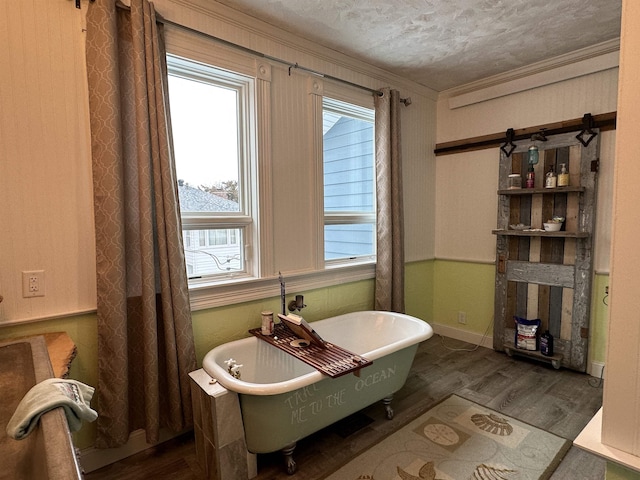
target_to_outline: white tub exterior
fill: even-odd
[[[390,312],[367,311],[351,313],[314,322],[312,326],[325,340],[373,361],[372,365],[361,370],[358,376],[351,374],[331,379],[298,359],[255,337],[247,338],[221,345],[208,352],[203,361],[203,369],[226,388],[239,394],[248,450],[254,453],[266,453],[282,449],[318,430],[396,392],[404,385],[419,343],[431,337],[433,333],[431,326],[422,320],[407,315]],[[225,361],[230,358],[242,365],[240,379],[236,379],[227,373]]]

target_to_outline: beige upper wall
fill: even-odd
[[[88,107],[84,53],[84,18],[89,3],[83,1],[81,10],[68,0],[26,0],[0,3],[0,67],[0,266],[0,324],[63,316],[95,309],[95,264]],[[299,38],[293,37],[214,2],[203,0],[156,0],[156,9],[163,17],[207,32],[267,54],[371,88],[386,86],[399,89],[403,97],[412,96],[412,106],[402,109],[404,162],[407,262],[433,258],[435,213],[434,162],[436,99],[434,92]],[[310,211],[309,193],[317,180],[310,152],[310,107],[304,87],[310,75],[297,70],[294,78],[289,78],[286,66],[275,62],[270,97],[279,101],[271,112],[272,152],[278,153],[278,172],[285,172],[273,180],[296,193],[296,202],[291,202],[291,195],[274,195],[274,228],[276,269],[313,268],[308,259],[314,257],[307,242],[278,242],[277,236],[291,236],[292,219],[296,219],[295,228],[307,236],[314,231],[313,218],[296,213]],[[23,299],[21,289],[21,271],[45,270],[46,297]],[[301,183],[292,180],[290,174],[301,169],[309,174]]]
[[[0,2],[0,149],[0,293],[5,299],[0,305],[0,322],[13,319],[33,319],[95,309],[95,267],[91,175],[89,152],[83,40],[83,15],[71,2],[60,0],[48,1],[27,0],[16,3]],[[45,297],[22,298],[21,271],[45,270]]]
[[[598,114],[616,111],[618,69],[611,69],[455,109],[450,109],[448,98],[443,94],[438,102],[437,119],[437,143],[502,132],[510,128],[517,129],[582,117],[585,113]],[[497,191],[499,148],[436,157],[436,258],[489,262],[495,261],[495,238],[490,231],[496,227]],[[615,130],[601,134],[601,162],[598,180],[598,200],[594,267],[597,272],[604,273],[609,271],[610,228],[615,140]]]
[[[505,131],[509,128],[517,129],[582,117],[585,113],[598,114],[616,111],[618,68],[613,68],[602,71],[539,87],[454,109],[449,109],[447,95],[441,95],[438,102],[438,113],[436,138],[439,143]]]
[[[84,17],[87,5],[78,11],[69,0],[27,1],[0,5],[0,39],[6,47],[0,51],[0,183],[0,293],[5,299],[0,305],[0,323],[60,316],[95,309],[94,239],[87,97],[84,58]],[[582,116],[586,111],[595,114],[616,110],[617,70],[610,70],[450,111],[444,98],[436,104],[433,92],[334,52],[286,34],[222,6],[201,0],[156,0],[156,9],[166,18],[208,31],[228,40],[372,88],[389,85],[412,97],[413,103],[402,110],[405,190],[406,261],[416,261],[438,257],[493,262],[495,240],[489,232],[495,225],[498,150],[439,157],[432,155],[436,142],[452,140]],[[611,170],[614,133],[604,134],[596,248],[596,270],[608,271],[608,252]],[[287,151],[286,158],[278,158],[282,171],[294,170],[301,158],[308,162],[309,150],[303,141],[296,151],[282,145],[286,138],[306,138],[308,122],[304,119],[296,124],[302,130],[276,134],[273,151]],[[46,297],[23,299],[21,292],[21,271],[45,269]],[[289,85],[283,80],[272,85],[284,93],[273,97],[286,99]],[[288,218],[285,205],[273,205],[282,213],[280,218]],[[295,254],[304,260],[308,254],[303,248]],[[281,252],[279,258],[290,258],[291,251]],[[272,127],[280,123],[274,113]],[[299,190],[307,186],[289,185]]]

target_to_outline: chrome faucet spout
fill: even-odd
[[[280,291],[281,301],[281,305],[282,315],[286,315],[286,302],[285,287],[285,283],[282,276],[281,272],[279,272]]]

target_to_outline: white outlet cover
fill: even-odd
[[[39,270],[35,271],[22,271],[22,283],[23,297],[26,298],[45,296],[45,281],[44,270]]]

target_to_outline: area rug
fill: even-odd
[[[464,480],[471,479],[504,480],[531,480],[548,479],[571,446],[572,442],[457,396],[453,395],[364,452],[326,478],[328,480]]]

